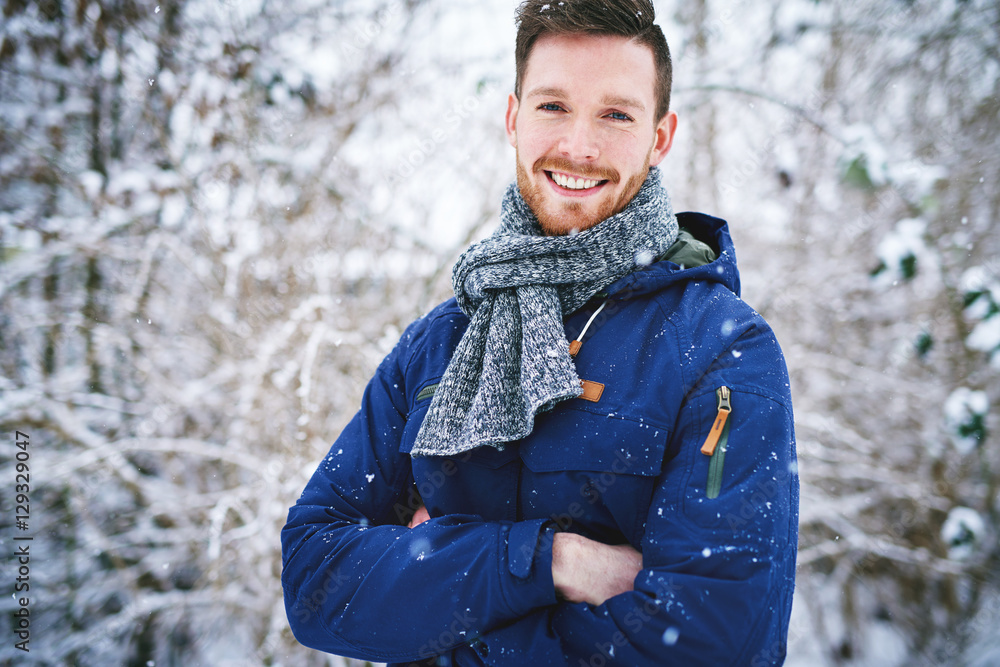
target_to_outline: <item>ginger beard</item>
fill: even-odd
[[[608,181],[598,187],[609,188],[616,186],[622,178],[616,170],[608,168],[582,167],[560,157],[544,157],[537,159],[532,168],[535,180],[529,179],[518,149],[516,160],[517,183],[522,196],[536,217],[545,235],[554,236],[583,231],[622,211],[634,197],[647,177],[650,165],[650,158],[647,154],[643,168],[631,175],[617,197],[604,195],[593,212],[587,213],[584,199],[560,196],[552,191],[548,171],[564,172],[594,180]],[[601,197],[603,193],[595,193],[592,197]]]

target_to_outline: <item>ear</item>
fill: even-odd
[[[519,106],[519,101],[512,92],[508,97],[508,104],[505,119],[505,127],[508,140],[511,146],[517,148],[516,133],[516,126],[517,114]]]
[[[671,147],[678,123],[678,117],[675,111],[670,111],[660,120],[656,127],[654,143],[650,155],[650,166],[656,166],[665,158]]]

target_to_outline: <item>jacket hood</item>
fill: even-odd
[[[680,229],[685,229],[697,239],[706,243],[716,252],[718,258],[707,264],[689,268],[684,268],[670,261],[662,260],[636,271],[608,286],[603,292],[609,297],[618,294],[618,298],[631,298],[663,290],[677,283],[695,281],[705,281],[721,283],[739,297],[741,288],[734,247],[726,221],[712,216],[694,212],[684,212],[676,214]]]

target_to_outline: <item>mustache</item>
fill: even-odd
[[[533,164],[533,172],[537,174],[543,171],[556,171],[583,177],[590,180],[605,180],[615,184],[620,182],[620,174],[614,169],[589,165],[578,165],[565,158],[557,157],[541,157]]]

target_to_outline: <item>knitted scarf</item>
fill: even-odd
[[[594,294],[665,252],[677,238],[678,227],[669,197],[660,182],[659,170],[653,166],[642,186],[624,210],[577,234],[546,237],[515,183],[508,187],[501,208],[501,224],[492,236],[468,248],[453,269],[453,286],[459,307],[471,320],[439,384],[410,455],[454,455],[486,444],[503,449],[504,443],[518,440],[531,433],[535,415],[583,392],[571,357],[562,319],[584,305]]]

